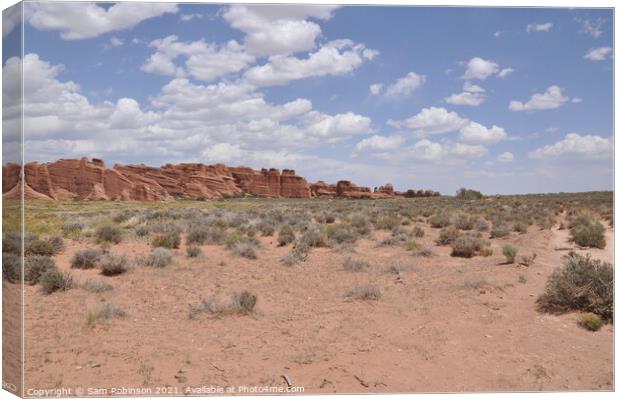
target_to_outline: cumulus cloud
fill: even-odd
[[[503,152],[497,156],[497,161],[501,163],[509,163],[513,161],[514,159],[514,155],[510,152]]]
[[[462,128],[460,129],[459,134],[460,140],[465,143],[477,145],[491,145],[506,139],[507,138],[507,134],[503,128],[493,125],[490,129],[478,123],[472,121]]]
[[[552,85],[543,93],[537,93],[532,96],[529,101],[524,103],[520,101],[511,101],[509,104],[509,109],[513,111],[523,111],[542,110],[555,109],[560,107],[570,100],[569,98],[563,94],[563,90],[558,86]]]
[[[123,30],[132,28],[139,23],[147,19],[160,16],[166,13],[175,13],[179,10],[176,4],[164,3],[115,3],[107,9],[94,3],[76,2],[30,2],[24,4],[25,18],[35,29],[51,31],[59,31],[62,39],[67,40],[75,40],[93,38],[109,32]]]
[[[485,90],[481,87],[477,85],[471,84],[470,82],[466,81],[463,87],[463,92],[450,95],[443,100],[451,104],[457,105],[478,106],[484,102],[485,98]]]
[[[188,42],[180,42],[177,36],[172,35],[165,38],[152,41],[148,46],[156,49],[155,53],[151,55],[141,67],[143,71],[156,74],[180,77],[191,76],[200,80],[209,81],[228,74],[240,71],[255,61],[254,57],[246,53],[243,46],[232,40],[221,46],[214,43],[207,43],[203,40]],[[184,57],[184,65],[178,65],[175,61],[180,57]]]
[[[515,71],[513,68],[504,68],[498,73],[498,77],[503,78],[505,78],[511,74]]]
[[[597,38],[601,36],[603,32],[602,27],[604,23],[603,19],[599,18],[595,20],[585,19],[579,19],[579,18],[575,20],[581,24],[581,28],[579,32],[582,33],[587,34],[595,38]]]
[[[302,51],[313,50],[316,46],[316,39],[322,33],[319,25],[309,19],[329,20],[337,6],[323,5],[242,5],[236,4],[229,7],[223,14],[224,19],[234,28],[245,33],[244,43],[251,55],[260,56],[287,55]]]
[[[374,135],[370,137],[362,140],[356,144],[353,155],[356,156],[361,153],[364,153],[376,158],[389,158],[392,156],[392,152],[401,148],[405,140],[402,136],[399,135],[387,136]]]
[[[610,159],[613,153],[613,141],[611,137],[604,137],[596,135],[582,135],[575,133],[569,133],[561,140],[553,144],[542,147],[528,153],[529,157],[535,159],[545,159],[566,157],[570,156],[573,157],[593,159]]]
[[[2,32],[3,38],[13,31],[16,27],[20,25],[22,20],[22,8],[20,3],[19,3],[11,7],[4,9],[2,15]]]
[[[483,145],[473,145],[461,143],[454,143],[450,142],[442,143],[433,142],[427,139],[423,139],[406,149],[406,155],[416,160],[428,161],[430,162],[459,161],[479,158],[487,154],[488,150]]]
[[[254,66],[245,72],[244,79],[254,85],[261,86],[283,85],[291,81],[312,77],[332,75],[337,76],[349,74],[361,65],[369,56],[364,45],[355,43],[347,39],[341,39],[326,43],[318,50],[309,54],[307,58],[298,58],[294,56],[284,56],[280,55],[269,57],[267,64]]]
[[[370,85],[370,92],[374,95],[383,95],[386,97],[403,97],[407,96],[420,87],[426,82],[426,78],[424,75],[420,75],[412,71],[403,77],[398,79],[393,84],[386,85],[379,83]]]
[[[389,120],[388,124],[397,127],[405,127],[413,130],[418,134],[422,135],[439,134],[455,131],[461,128],[467,124],[468,120],[460,116],[455,112],[450,112],[444,108],[438,107],[423,108],[418,114],[403,121],[397,121]]]
[[[486,60],[482,58],[478,57],[474,57],[468,61],[466,70],[463,76],[464,79],[469,80],[477,79],[480,80],[485,80],[492,75],[497,74],[500,70],[498,64],[491,60]]]
[[[547,23],[529,24],[527,25],[526,30],[528,33],[533,32],[549,32],[553,26],[553,23],[549,22],[545,22]]]
[[[603,61],[607,59],[611,56],[612,52],[612,48],[610,47],[597,47],[599,48],[595,48],[588,50],[588,51],[584,56],[585,59],[588,59],[594,61]]]

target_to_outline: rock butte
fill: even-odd
[[[86,157],[79,159],[63,159],[48,163],[31,162],[24,165],[24,197],[28,199],[66,200],[71,199],[98,200],[168,200],[178,198],[212,199],[251,196],[278,198],[363,198],[370,199],[427,196],[434,196],[440,193],[427,190],[409,190],[405,193],[396,192],[390,183],[373,190],[367,187],[362,187],[345,180],[330,184],[320,181],[310,184],[293,170],[262,169],[256,170],[246,167],[228,167],[222,164],[208,165],[197,163],[167,164],[161,167],[151,167],[143,164],[129,165],[116,164],[111,168],[106,168],[102,160],[94,158],[90,160]],[[3,198],[19,198],[20,164],[3,164]]]

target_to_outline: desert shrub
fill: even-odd
[[[75,236],[79,235],[86,226],[86,223],[82,221],[69,221],[64,223],[62,227],[62,231],[63,235],[68,236]]]
[[[22,244],[21,235],[13,233],[9,233],[3,236],[2,243],[2,253],[11,253],[16,255],[20,255],[22,250]]]
[[[2,265],[3,279],[4,279],[10,282],[16,282],[21,280],[21,257],[12,253],[2,253]]]
[[[462,213],[458,213],[454,218],[454,224],[457,229],[464,230],[472,230],[474,227],[475,218],[469,215]]]
[[[458,238],[460,234],[458,230],[453,226],[449,226],[441,229],[439,236],[435,242],[439,245],[449,245],[453,242]]]
[[[527,233],[528,225],[528,223],[521,221],[517,222],[516,221],[513,225],[513,231],[523,234]]]
[[[86,249],[80,250],[75,253],[71,260],[71,267],[78,269],[87,269],[95,267],[101,255],[101,250],[94,248],[88,248]]]
[[[49,237],[45,240],[50,244],[51,248],[52,246],[53,254],[57,254],[61,252],[64,248],[65,246],[63,238],[57,235],[54,235]]]
[[[423,229],[424,228],[418,227],[420,226],[416,226],[412,229],[412,233],[414,237],[419,238],[424,237],[425,233]]]
[[[605,235],[605,228],[598,220],[589,220],[587,221],[573,224],[570,228],[571,238],[573,242],[580,246],[585,247],[605,248],[606,244]]]
[[[149,235],[150,234],[150,230],[147,225],[143,224],[140,224],[134,227],[134,229],[135,234],[139,237],[145,237]]]
[[[237,313],[242,314],[247,314],[251,313],[254,309],[257,301],[257,295],[245,290],[239,293],[234,293],[232,297],[232,304],[233,308]]]
[[[326,245],[326,239],[325,235],[323,231],[317,228],[309,228],[304,232],[300,238],[300,242],[304,243],[310,247],[320,247]]]
[[[534,262],[537,256],[536,252],[531,255],[527,256],[525,255],[521,257],[521,261],[518,263],[521,265],[527,267],[531,266]]]
[[[276,223],[272,221],[268,220],[262,220],[262,221],[258,223],[257,227],[263,236],[273,236],[276,230]]]
[[[154,237],[151,242],[151,245],[155,248],[161,247],[170,249],[174,249],[178,248],[181,242],[181,238],[179,232],[172,231],[167,233],[161,234]]]
[[[53,259],[47,256],[35,255],[26,257],[24,261],[24,279],[27,283],[34,284],[39,282],[42,275],[49,270],[56,269],[56,265]]]
[[[106,320],[115,317],[120,317],[118,318],[126,317],[127,313],[120,308],[110,303],[102,303],[91,309],[86,312],[86,322],[87,326],[91,327],[95,325],[98,321]]]
[[[104,225],[96,229],[95,233],[96,239],[97,237],[98,242],[107,242],[117,244],[122,241],[122,231],[117,227],[110,225]]]
[[[516,247],[511,244],[505,244],[502,249],[502,253],[506,258],[507,263],[511,264],[514,263],[518,250]]]
[[[292,251],[290,251],[284,255],[280,260],[283,264],[290,267],[302,261],[299,256],[298,256]]]
[[[73,287],[73,280],[72,275],[68,273],[62,272],[54,268],[49,269],[41,275],[40,280],[41,287],[43,292],[47,294],[50,294],[57,291],[66,291]]]
[[[278,233],[278,245],[280,246],[284,246],[288,244],[293,242],[295,239],[295,235],[293,229],[288,225],[283,225],[280,229]]]
[[[383,216],[376,219],[374,225],[376,229],[391,230],[401,225],[401,219],[395,216],[389,215],[387,216]]]
[[[253,312],[257,301],[257,295],[245,290],[241,292],[232,293],[230,300],[226,302],[217,300],[216,298],[212,297],[204,299],[197,305],[189,305],[189,318],[192,319],[196,318],[200,313],[208,313],[216,316],[231,315],[235,314],[242,315],[246,315]]]
[[[147,257],[144,261],[144,265],[158,268],[162,268],[168,266],[172,261],[173,253],[167,248],[162,247],[158,247],[153,249],[153,251]]]
[[[186,240],[187,244],[197,244],[201,245],[205,243],[209,238],[210,231],[211,227],[203,224],[191,224],[188,228],[186,236]]]
[[[240,241],[235,243],[232,249],[233,254],[242,257],[249,259],[257,259],[256,249],[256,245],[249,241]]]
[[[488,231],[489,229],[489,223],[484,219],[480,217],[476,219],[476,220],[474,223],[474,228],[478,231]]]
[[[348,298],[362,300],[379,300],[382,296],[379,288],[373,285],[360,285],[362,286],[357,286],[350,289],[344,294]]]
[[[476,255],[483,247],[485,243],[483,239],[469,235],[464,235],[456,238],[451,244],[452,250],[451,256],[470,258]]]
[[[479,254],[484,257],[489,257],[493,255],[493,250],[491,246],[487,245],[488,246],[484,246],[480,251]]]
[[[385,273],[394,274],[398,274],[402,273],[411,269],[411,266],[402,264],[391,264],[385,271]]]
[[[490,238],[502,238],[508,236],[510,233],[510,228],[507,224],[501,223],[494,223],[492,228],[490,232]]]
[[[330,224],[335,222],[336,218],[336,216],[332,213],[323,211],[315,215],[315,219],[317,223],[323,223]]]
[[[360,271],[370,266],[370,265],[367,261],[353,259],[349,257],[350,258],[347,258],[343,264],[344,269],[350,271]]]
[[[110,252],[101,256],[100,261],[100,266],[101,274],[108,276],[113,276],[121,274],[129,270],[130,265],[127,257],[123,254],[118,254]]]
[[[54,256],[55,252],[53,245],[47,240],[36,238],[36,239],[25,241],[24,246],[24,250],[25,256],[37,255],[44,256]]]
[[[435,214],[428,219],[429,224],[434,228],[443,228],[449,226],[451,223],[451,219],[449,214],[445,213],[437,213],[439,214]]]
[[[351,227],[347,225],[341,224],[333,224],[326,227],[325,232],[327,238],[330,242],[338,244],[347,243],[355,243],[359,237],[357,231]]]
[[[606,320],[613,320],[613,269],[611,265],[591,258],[590,255],[583,256],[571,251],[565,258],[563,266],[555,270],[548,279],[545,291],[537,300],[538,310],[553,313],[562,313],[575,310],[594,313]]]
[[[599,315],[592,313],[584,313],[579,316],[578,323],[580,326],[590,331],[598,331],[605,323],[603,319]]]
[[[456,198],[466,200],[474,200],[481,199],[483,196],[481,192],[479,191],[473,190],[471,189],[461,188],[457,191],[456,196]]]
[[[485,277],[482,277],[475,276],[471,277],[467,277],[464,281],[464,285],[466,288],[475,289],[479,289],[489,284]]]
[[[113,286],[103,281],[99,280],[91,280],[89,279],[80,284],[80,288],[81,288],[87,291],[95,293],[99,293],[109,291],[113,289]]]
[[[410,241],[405,242],[404,247],[407,251],[411,251],[420,249],[422,246],[418,242],[414,240],[410,240]]]
[[[186,253],[187,257],[192,258],[194,258],[199,256],[203,253],[202,252],[201,248],[195,245],[188,245],[186,249]]]
[[[423,257],[430,257],[434,255],[434,254],[431,248],[426,247],[422,247],[424,248],[418,249],[413,251],[412,255],[414,256]]]
[[[364,235],[370,233],[370,222],[368,218],[364,215],[360,213],[356,213],[358,214],[353,214],[350,218],[350,224],[356,229],[359,234]]]

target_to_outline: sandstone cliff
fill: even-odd
[[[70,199],[105,200],[167,200],[177,198],[225,198],[245,196],[255,196],[277,198],[309,198],[313,197],[344,198],[394,198],[405,194],[395,192],[391,184],[387,184],[371,191],[369,187],[361,187],[344,180],[332,185],[321,181],[310,184],[293,170],[285,169],[281,172],[276,169],[266,169],[256,170],[246,167],[228,167],[222,164],[210,165],[196,163],[168,164],[161,167],[151,167],[143,164],[131,165],[116,164],[111,168],[106,168],[103,160],[83,158],[80,159],[63,159],[49,163],[30,162],[24,166],[24,197],[31,199],[65,200]],[[16,199],[19,195],[20,166],[15,164],[5,164],[3,168],[3,197]]]

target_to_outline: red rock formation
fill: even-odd
[[[396,192],[390,183],[371,191],[368,187],[357,186],[349,181],[343,180],[334,185],[319,181],[310,185],[303,177],[296,175],[294,170],[284,169],[281,174],[277,169],[263,169],[259,171],[246,167],[228,167],[222,164],[208,165],[197,163],[167,164],[161,167],[150,167],[143,164],[131,165],[116,164],[111,168],[106,168],[103,160],[84,158],[80,159],[62,159],[55,162],[41,164],[34,162],[24,165],[24,198],[63,200],[76,198],[94,200],[167,200],[175,198],[227,198],[248,195],[265,197],[302,198],[318,197],[323,198],[348,198],[357,199],[386,198],[440,195],[432,191],[408,190],[405,194]],[[8,198],[19,198],[20,166],[15,164],[5,164],[3,168],[3,197]]]

